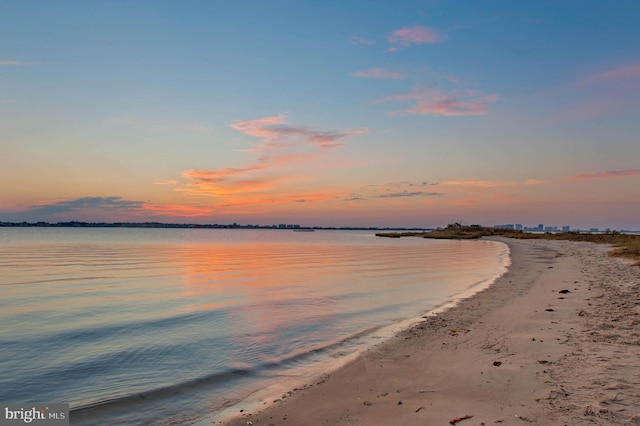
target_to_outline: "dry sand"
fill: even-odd
[[[446,311],[426,318],[423,322],[370,350],[346,366],[271,404],[263,412],[243,413],[228,425],[368,425],[584,425],[640,425],[640,268],[631,266],[625,260],[606,256],[609,247],[590,243],[536,240],[519,241],[495,238],[510,245],[512,261],[509,271],[492,286]]]

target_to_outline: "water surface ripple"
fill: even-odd
[[[0,402],[63,402],[72,405],[72,424],[126,423],[131,424],[192,424],[261,389],[286,390],[291,384],[308,377],[374,342],[386,327],[424,314],[474,287],[486,285],[503,272],[508,262],[508,249],[502,244],[489,241],[447,241],[410,238],[385,240],[365,231],[322,231],[300,233],[280,230],[249,230],[0,228]]]

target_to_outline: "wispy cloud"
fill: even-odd
[[[184,177],[192,181],[189,185],[196,185],[216,183],[222,182],[239,175],[245,175],[250,172],[264,169],[266,167],[256,164],[243,168],[228,168],[216,170],[188,170],[182,173]]]
[[[126,200],[119,197],[85,197],[76,199],[38,205],[31,207],[30,213],[53,214],[84,211],[85,210],[120,211],[127,210],[125,211],[140,210],[145,206],[145,202],[139,201]]]
[[[633,169],[629,170],[608,171],[585,174],[573,176],[568,179],[575,181],[579,181],[597,179],[603,179],[620,178],[636,176],[640,176],[640,169]]]
[[[383,68],[373,68],[366,70],[362,70],[349,73],[350,76],[360,78],[388,79],[402,79],[406,77],[406,75],[402,73],[396,72]]]
[[[386,52],[394,52],[403,47],[407,47],[413,45],[437,43],[447,39],[447,35],[435,29],[424,26],[412,26],[398,29],[393,31],[387,40],[392,46]]]
[[[484,94],[474,90],[452,91],[429,90],[425,89],[415,88],[412,92],[403,94],[397,94],[385,97],[380,101],[389,100],[404,102],[409,101],[415,102],[413,106],[403,110],[393,111],[388,114],[392,116],[405,115],[429,115],[452,116],[462,116],[483,115],[487,114],[487,105],[498,100],[500,96],[493,94]]]
[[[351,45],[362,46],[369,46],[375,44],[375,41],[370,39],[366,39],[361,37],[356,36],[352,36],[349,41]]]
[[[180,182],[177,180],[171,179],[173,180],[159,180],[154,182],[155,185],[176,185]]]
[[[591,75],[579,81],[578,85],[598,83],[613,81],[617,81],[635,79],[640,79],[640,62],[616,68],[610,69],[606,71]]]
[[[567,99],[575,97],[579,100],[565,106],[564,110],[558,111],[551,110],[545,121],[553,124],[558,123],[562,124],[568,122],[589,120],[611,116],[630,115],[640,110],[640,101],[637,95],[637,87],[640,82],[640,62],[634,62],[627,65],[608,69],[604,71],[592,74],[571,83],[567,89],[574,91]]]
[[[257,137],[273,148],[281,148],[280,143],[290,136],[300,136],[324,149],[335,148],[343,145],[339,140],[351,135],[366,133],[369,129],[350,129],[334,131],[321,131],[303,126],[294,126],[286,121],[286,114],[281,114],[276,116],[272,116],[249,120],[242,120],[231,123],[231,127],[240,132],[248,135]]]
[[[155,216],[174,217],[199,217],[210,216],[213,212],[214,208],[205,206],[195,206],[175,204],[147,204],[142,209],[145,213],[149,213]]]
[[[309,202],[327,199],[313,194],[294,195],[290,193],[301,181],[312,179],[321,170],[325,172],[328,167],[334,167],[339,158],[335,155],[328,154],[327,150],[339,147],[348,136],[365,133],[368,129],[320,130],[305,126],[294,125],[288,122],[286,113],[254,119],[234,121],[229,126],[241,133],[257,138],[261,144],[244,151],[254,156],[246,166],[209,169],[194,169],[184,171],[181,176],[188,180],[186,184],[175,189],[186,194],[214,197],[218,200],[217,206],[224,208],[245,208],[249,206],[257,206],[263,202],[273,203],[267,194],[278,193],[279,202]],[[329,159],[333,159],[331,163],[320,166]]]
[[[405,190],[405,191],[393,193],[389,193],[378,195],[378,198],[397,198],[416,197],[435,196],[439,196],[443,194],[439,192],[434,192],[414,191],[410,192]]]
[[[275,126],[282,126],[286,125],[286,113],[274,116],[270,116],[257,119],[243,120],[236,121],[230,124],[232,128],[240,132],[248,135],[257,137],[265,142],[274,142],[281,139],[284,133]]]
[[[474,187],[482,187],[486,188],[497,187],[516,186],[518,184],[511,182],[497,181],[483,180],[470,179],[466,180],[448,180],[440,182],[441,185],[455,186]]]
[[[436,183],[430,183],[426,181],[416,182],[402,181],[400,182],[393,182],[376,185],[369,185],[359,188],[353,190],[343,196],[344,200],[349,201],[361,201],[373,199],[413,198],[437,197],[443,195],[441,192],[437,192],[422,190],[428,188],[439,185]]]

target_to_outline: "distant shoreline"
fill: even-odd
[[[149,228],[172,229],[267,229],[290,230],[356,230],[379,231],[409,231],[426,232],[434,230],[432,228],[388,227],[337,227],[315,226],[306,226],[285,224],[275,225],[243,225],[235,223],[231,224],[188,224],[172,223],[150,222],[91,222],[70,221],[66,222],[49,223],[47,222],[0,222],[0,227],[43,227],[66,228]]]
[[[596,235],[612,233],[633,234],[640,234],[640,230],[632,230],[622,229],[618,230],[593,232],[589,230],[575,230],[567,232],[547,232],[517,231],[487,227],[461,227],[463,235],[459,236],[451,233],[451,228],[409,227],[345,226],[341,227],[323,226],[308,226],[288,224],[266,225],[240,224],[236,223],[226,224],[202,224],[180,223],[148,222],[99,222],[69,221],[52,223],[43,221],[33,222],[10,222],[0,221],[0,228],[7,227],[86,228],[149,228],[172,229],[252,229],[307,230],[352,230],[383,231],[376,236],[394,238],[413,236],[432,238],[457,239],[470,239],[493,235],[512,237],[514,234],[535,236],[547,234],[555,235],[570,234],[592,234]],[[483,235],[471,236],[466,234],[470,228],[472,233],[483,229]]]

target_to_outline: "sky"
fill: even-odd
[[[318,226],[434,227],[454,222],[488,225],[511,223],[640,230],[640,4],[637,0],[435,1],[324,0],[240,1],[2,0],[0,10],[0,221],[58,221],[276,224],[285,223]]]

